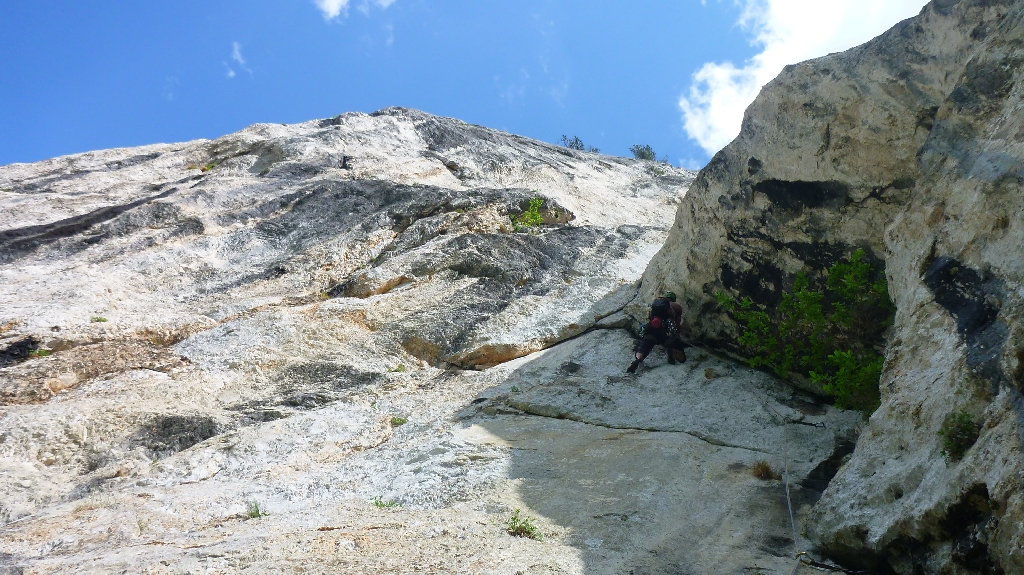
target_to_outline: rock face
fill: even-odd
[[[841,469],[813,510],[806,534],[827,552],[861,566],[904,573],[1024,573],[1024,421],[1022,332],[1024,216],[1024,78],[1024,3],[1016,1],[937,0],[878,38],[852,50],[789,67],[766,87],[747,110],[740,135],[700,172],[679,210],[668,240],[645,274],[639,303],[666,287],[684,294],[696,338],[740,355],[738,328],[716,305],[715,294],[721,291],[773,307],[798,273],[817,274],[858,247],[884,266],[896,312],[881,382],[882,405],[871,417],[851,459]],[[982,423],[979,438],[961,460],[945,460],[939,430],[960,410]]]
[[[691,347],[687,364],[670,366],[657,354],[634,377],[624,375],[633,343],[622,308],[637,297],[640,276],[664,239],[693,174],[656,163],[578,152],[418,112],[395,108],[287,126],[257,125],[217,140],[98,152],[0,168],[0,546],[0,573],[131,573],[404,572],[541,573],[744,573],[753,568],[790,571],[795,542],[780,472],[788,468],[795,522],[801,524],[859,433],[859,414],[834,409],[763,374]],[[544,541],[511,537],[504,528],[515,508],[534,518]],[[543,225],[516,232],[516,222],[532,202]],[[761,480],[749,472],[758,460],[772,467]]]

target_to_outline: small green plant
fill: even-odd
[[[561,145],[564,147],[575,150],[582,151],[585,149],[583,142],[576,136],[570,139],[565,135],[561,135]]]
[[[519,392],[520,390],[517,386],[513,385],[512,387],[511,385],[510,392],[516,393],[514,392]]]
[[[97,323],[108,322],[107,318],[100,316],[94,316],[90,317],[90,322],[93,323]]]
[[[510,216],[512,221],[514,231],[518,232],[526,227],[535,227],[543,224],[543,218],[539,211],[544,202],[542,198],[535,196],[529,202],[529,207],[521,214],[518,217]]]
[[[248,518],[253,519],[263,517],[268,515],[265,509],[261,508],[259,503],[255,500],[250,500],[247,504],[246,515]]]
[[[28,352],[29,357],[43,357],[47,356],[51,354],[50,350],[43,349],[42,348],[38,348]]]
[[[210,170],[211,170],[219,165],[219,162],[213,161],[210,162],[200,167],[201,172],[206,172]]]
[[[392,426],[397,427],[402,425],[408,422],[407,418],[399,416],[393,416],[390,421]]]
[[[395,368],[387,370],[390,372],[397,373],[402,373],[406,371],[406,367],[404,364],[400,364],[395,367]]]
[[[562,135],[561,140],[561,146],[578,151],[585,151],[595,153],[599,153],[600,149],[589,146],[585,146],[581,140],[576,136],[570,139],[566,135]]]
[[[375,495],[371,500],[372,504],[376,507],[382,509],[399,508],[403,506],[400,502],[392,501],[384,501],[382,495]]]
[[[938,435],[943,438],[943,445],[942,454],[947,461],[959,461],[978,439],[980,429],[980,425],[970,413],[961,410],[950,415],[939,430]]]
[[[510,535],[518,537],[524,537],[540,541],[543,540],[543,535],[539,528],[534,524],[534,518],[527,516],[521,514],[521,509],[515,509],[510,518],[506,521],[505,528],[506,532]]]
[[[636,144],[629,148],[635,159],[655,161],[656,159],[656,153],[650,145],[643,144],[645,145]]]
[[[740,301],[721,293],[717,296],[720,305],[742,325],[743,331],[737,341],[747,352],[750,366],[772,369],[780,378],[794,372],[807,376],[833,397],[837,406],[872,412],[879,404],[878,384],[885,358],[877,351],[884,343],[884,331],[892,323],[895,308],[888,296],[888,287],[883,275],[864,261],[865,253],[858,248],[846,261],[840,260],[830,267],[823,289],[816,289],[805,274],[797,275],[792,292],[783,294],[777,309],[768,311],[747,297]]]

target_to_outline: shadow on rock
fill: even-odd
[[[776,471],[784,469],[783,452],[788,450],[792,502],[798,525],[820,493],[820,475],[856,433],[861,414],[835,409],[790,388],[769,375],[724,361],[693,347],[688,362],[672,366],[653,356],[636,377],[624,373],[633,342],[624,330],[598,330],[521,360],[505,382],[484,392],[463,414],[481,413],[461,432],[468,441],[511,447],[512,459],[508,477],[516,487],[514,504],[556,526],[565,543],[579,548],[587,573],[730,573],[759,568],[770,572],[791,570],[795,549],[783,482],[778,479],[759,480],[750,472],[755,463],[767,460]],[[789,421],[784,438],[781,417]]]

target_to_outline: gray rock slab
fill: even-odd
[[[834,452],[836,445],[855,438],[862,418],[858,412],[844,411],[815,401],[809,396],[798,394],[774,377],[719,358],[697,348],[690,348],[686,363],[671,365],[661,358],[660,347],[641,366],[636,375],[625,373],[625,366],[631,360],[633,340],[624,330],[597,330],[540,353],[510,374],[507,383],[521,390],[503,396],[507,405],[526,412],[556,418],[569,419],[612,428],[683,432],[715,446],[738,448],[764,454],[777,469],[783,466],[782,456],[788,445],[792,478],[797,482]]]
[[[781,481],[760,481],[749,473],[750,466],[765,455],[748,450],[713,445],[685,433],[609,429],[577,422],[541,417],[499,416],[478,421],[463,434],[480,442],[511,446],[507,487],[515,492],[501,497],[508,506],[520,505],[544,527],[556,527],[563,545],[579,552],[582,573],[744,573],[757,567],[769,572],[788,572],[794,566],[792,533]],[[799,508],[806,511],[807,500],[796,501]]]

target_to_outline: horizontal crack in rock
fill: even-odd
[[[579,423],[612,429],[667,433],[680,433],[689,435],[707,443],[718,446],[769,454],[773,453],[762,449],[726,442],[705,434],[693,431],[670,429],[662,429],[650,427],[639,427],[623,425],[617,425],[586,420],[565,412],[561,412],[556,415],[541,413],[531,410],[529,405],[516,402],[509,402],[509,406],[531,416],[574,421]]]

